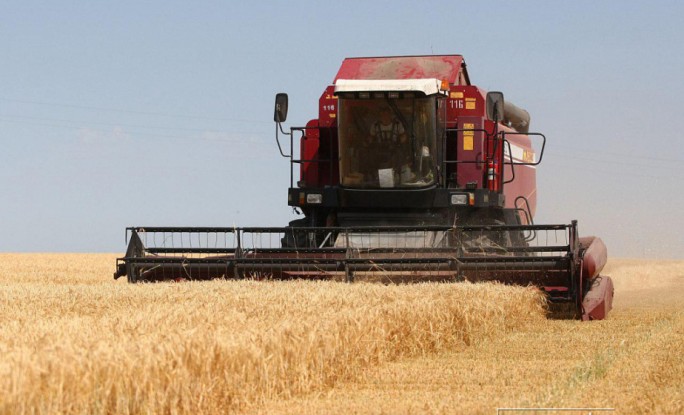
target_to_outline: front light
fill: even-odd
[[[309,204],[321,204],[323,199],[322,194],[311,193],[306,195],[306,202]]]
[[[440,90],[443,91],[449,91],[450,89],[449,81],[445,79],[441,81]]]
[[[468,194],[452,194],[451,197],[451,204],[454,205],[467,205],[468,203]]]

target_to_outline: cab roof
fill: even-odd
[[[451,85],[471,85],[462,55],[426,55],[424,56],[402,56],[345,58],[335,78],[334,83],[339,79],[354,80],[378,80],[401,79],[423,79],[432,78],[449,81]]]

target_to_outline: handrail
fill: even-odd
[[[460,164],[476,164],[478,165],[486,163],[489,158],[492,155],[497,153],[499,142],[503,140],[503,136],[499,137],[499,133],[497,132],[490,133],[486,128],[445,128],[445,137],[449,133],[478,132],[484,134],[484,144],[483,153],[476,153],[476,160],[454,160],[448,159],[446,152],[446,148],[445,146],[444,157],[442,163],[442,170],[444,170],[446,175],[447,166],[451,164],[459,165]],[[493,141],[493,148],[490,149],[490,141]],[[445,186],[448,178],[445,175]],[[481,159],[479,158],[485,156]]]
[[[311,163],[324,164],[329,164],[329,182],[332,183],[334,167],[334,160],[333,156],[334,152],[333,139],[333,134],[328,134],[329,146],[329,154],[327,159],[303,159],[301,153],[299,159],[295,159],[293,156],[294,140],[294,132],[297,131],[301,133],[300,139],[307,139],[306,130],[319,130],[319,141],[321,138],[320,130],[327,128],[316,125],[318,126],[292,127],[290,129],[290,151],[291,155],[290,160],[290,187],[294,188],[294,168],[295,164]]]

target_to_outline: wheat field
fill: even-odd
[[[614,407],[622,413],[684,413],[683,368],[680,357],[684,352],[684,321],[681,298],[676,289],[684,286],[684,262],[612,260],[608,269],[616,284],[615,310],[606,321],[587,323],[546,320],[543,299],[535,288],[480,284],[451,284],[386,285],[361,283],[220,281],[129,285],[112,279],[115,254],[0,254],[0,414],[69,413],[294,413],[496,413],[496,407],[573,406]]]

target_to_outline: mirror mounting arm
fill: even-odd
[[[275,132],[277,145],[281,156],[285,158],[291,158],[291,154],[289,155],[285,154],[283,151],[281,144],[279,140],[279,129],[282,134],[290,136],[292,135],[292,133],[288,133],[283,130],[281,122],[277,122],[276,125],[276,130]]]

